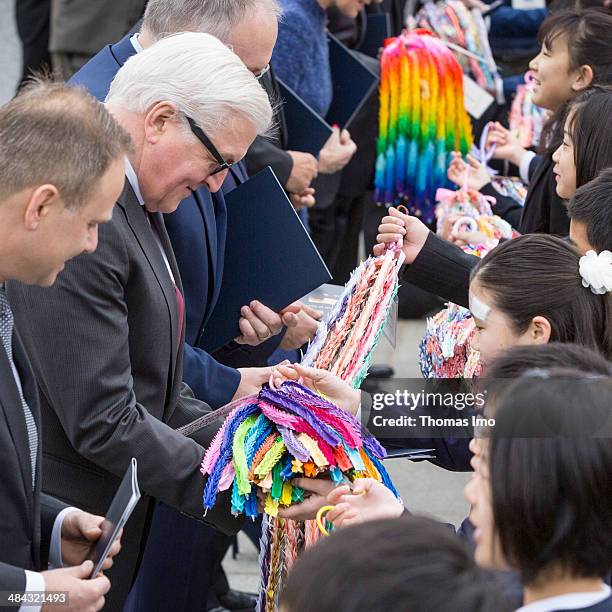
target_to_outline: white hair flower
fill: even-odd
[[[583,286],[589,288],[595,294],[604,294],[608,292],[612,292],[612,253],[606,249],[598,254],[595,251],[591,250],[579,259],[579,270]]]

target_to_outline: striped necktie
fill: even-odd
[[[5,288],[0,285],[0,338],[4,347],[15,376],[17,377],[17,371],[13,359],[12,340],[14,325],[14,319],[6,293]],[[32,471],[32,487],[34,490],[35,484],[38,441],[38,435],[36,423],[29,407],[24,397],[21,384],[17,384],[28,435],[29,449]]]

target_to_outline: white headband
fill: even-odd
[[[582,279],[582,284],[585,288],[589,288],[595,294],[601,295],[612,291],[612,253],[606,249],[598,254],[594,250],[589,250],[579,261],[579,272]]]

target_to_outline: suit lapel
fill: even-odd
[[[164,296],[168,309],[171,327],[171,352],[172,358],[170,371],[174,374],[176,365],[176,361],[178,341],[178,314],[175,290],[158,245],[155,239],[152,228],[147,218],[144,208],[138,201],[135,194],[128,181],[126,180],[125,188],[118,201],[118,205],[125,211],[127,221],[143,252],[150,265]],[[174,276],[180,284],[180,278],[178,274]],[[173,261],[176,269],[176,263],[173,256],[169,262]],[[161,234],[166,235],[165,229]]]
[[[10,363],[3,346],[0,352],[0,403],[4,411],[5,415],[21,467],[21,473],[22,481],[30,509],[32,509],[32,480],[31,463],[29,450],[27,429],[24,415],[21,405],[21,401]],[[40,431],[39,420],[36,413],[37,426]],[[15,342],[17,336],[14,334],[13,338]]]
[[[196,190],[195,199],[202,215],[206,232],[206,236],[204,241],[207,251],[207,258],[210,263],[210,285],[214,288],[216,284],[217,268],[218,263],[217,250],[218,241],[217,236],[217,225],[213,200],[217,195],[209,193],[202,193],[203,188]],[[208,290],[208,298],[209,304],[211,299],[211,292]],[[207,311],[210,311],[210,307],[207,307]]]

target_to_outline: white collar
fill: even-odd
[[[140,43],[139,40],[139,33],[135,33],[130,39],[130,41],[136,53],[141,53],[144,49]]]
[[[144,206],[144,201],[140,190],[139,183],[137,176],[127,156],[125,156],[125,174],[141,206]]]
[[[611,588],[606,584],[602,584],[602,590],[595,592],[579,592],[543,599],[521,607],[515,612],[553,612],[557,610],[578,610],[592,606],[603,601],[611,595]]]

